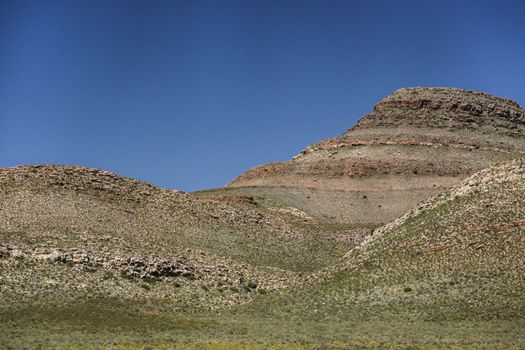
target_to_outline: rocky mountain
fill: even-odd
[[[343,135],[322,141],[306,148],[290,161],[268,164],[254,168],[242,174],[228,185],[228,189],[246,193],[258,193],[273,199],[282,205],[295,207],[318,219],[349,223],[362,223],[377,224],[391,221],[420,201],[459,183],[462,179],[492,164],[522,156],[525,151],[525,111],[516,103],[510,100],[475,91],[445,88],[408,88],[398,90],[378,103],[370,114],[363,117]]]
[[[469,90],[433,88],[400,89],[386,98],[343,135],[309,146],[290,161],[259,166],[239,176],[226,188],[189,193],[159,187],[102,170],[76,166],[32,165],[0,169],[0,349],[473,349],[515,349],[524,348],[525,280],[525,112],[516,102]]]

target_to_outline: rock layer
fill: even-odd
[[[317,218],[348,223],[384,223],[396,218],[415,204],[442,190],[458,183],[464,178],[495,163],[519,157],[525,153],[525,111],[514,101],[471,90],[443,88],[408,88],[398,90],[378,103],[371,113],[360,119],[355,126],[339,137],[328,139],[307,147],[290,161],[268,164],[254,168],[242,174],[227,186],[231,188],[263,188],[267,195],[287,206],[296,207]]]

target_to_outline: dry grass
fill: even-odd
[[[4,192],[2,199],[9,207],[3,207],[2,246],[17,246],[22,253],[11,250],[0,259],[0,346],[9,349],[372,349],[519,349],[524,347],[525,243],[525,165],[520,160],[481,172],[451,192],[445,193],[418,207],[396,222],[379,230],[361,246],[348,231],[367,228],[305,220],[300,216],[269,210],[273,204],[257,200],[198,198],[190,209],[200,210],[189,216],[139,202],[129,206],[91,193],[48,190],[36,188]],[[196,279],[177,277],[145,278],[122,274],[111,266],[35,259],[35,247],[70,249],[78,247],[94,256],[133,256],[143,259],[182,258],[196,273]],[[218,246],[198,251],[182,242],[214,228],[221,228],[224,234],[216,243],[233,235],[251,237],[248,241],[238,240],[232,248],[252,252],[226,258]],[[287,241],[280,236],[266,245],[249,235],[250,229],[264,237],[274,234],[275,227],[290,228],[296,250],[288,251]],[[260,213],[268,223],[261,224],[241,219],[236,230],[228,219],[214,219],[215,210],[247,214],[243,218]],[[255,257],[263,249],[274,250],[272,254],[289,254],[274,260],[270,268]],[[310,236],[323,231],[325,242],[339,242],[327,250]],[[177,231],[169,231],[167,226],[153,226],[159,217],[177,225]],[[152,245],[137,228],[143,223],[150,224]],[[344,246],[354,247],[344,258],[341,250]],[[133,210],[133,215],[119,216],[127,210]],[[196,221],[201,231],[190,230]],[[108,239],[102,233],[104,227],[110,231]],[[87,216],[85,220],[75,219],[81,213]],[[193,197],[182,202],[192,205]],[[232,283],[217,284],[224,278]],[[26,198],[37,198],[35,204]]]

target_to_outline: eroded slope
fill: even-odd
[[[510,100],[474,91],[444,88],[411,88],[399,90],[382,100],[371,113],[365,116],[342,136],[322,141],[308,147],[290,161],[269,164],[254,168],[242,174],[227,186],[248,193],[261,193],[285,205],[296,207],[322,220],[350,223],[380,224],[391,221],[420,201],[457,184],[466,177],[495,163],[520,157],[525,151],[525,112],[518,104]]]
[[[316,276],[304,287],[266,301],[262,309],[270,310],[280,316],[333,320],[383,319],[390,320],[422,321],[509,320],[522,323],[525,312],[525,175],[525,162],[520,159],[478,172],[452,190],[442,194],[415,208],[393,223],[377,230],[361,247],[351,250],[338,268]]]

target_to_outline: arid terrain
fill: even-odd
[[[391,221],[409,209],[416,203],[459,183],[462,179],[492,164],[522,156],[525,151],[525,115],[522,108],[514,102],[479,92],[457,89],[427,88],[399,89],[378,103],[371,113],[362,118],[343,135],[308,146],[290,161],[259,166],[242,174],[228,185],[228,189],[241,189],[246,193],[262,193],[285,205],[292,205],[320,219],[334,222],[382,224]]]
[[[166,189],[101,170],[78,166],[24,165],[0,170],[0,348],[11,349],[524,349],[525,341],[525,111],[514,101],[470,90],[442,88],[409,88],[396,91],[381,101],[344,134],[309,146],[289,161],[258,166],[241,174],[225,187],[190,193]]]

